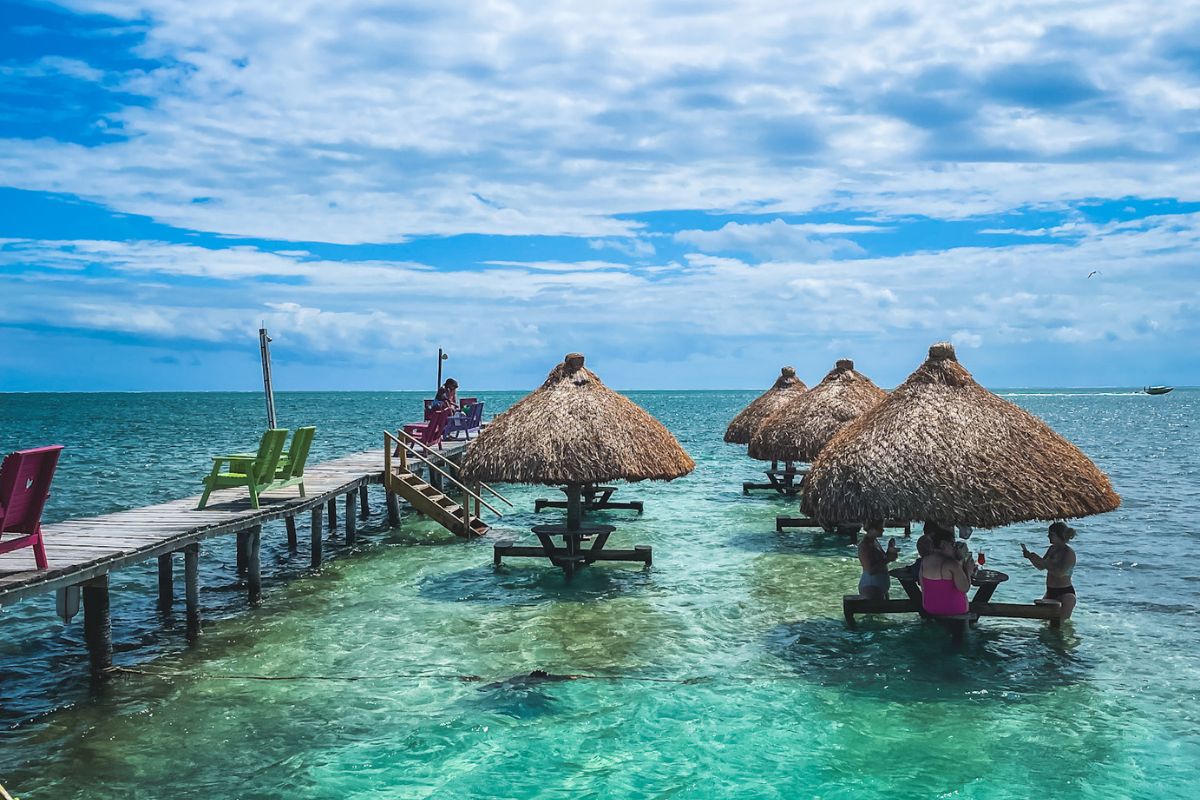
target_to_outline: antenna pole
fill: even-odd
[[[260,327],[259,331],[260,349],[261,355],[268,427],[272,429],[276,428],[276,414],[273,393],[273,388],[269,344],[272,340],[268,335],[265,327]]]

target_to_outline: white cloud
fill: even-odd
[[[979,334],[966,330],[960,330],[955,332],[951,335],[950,340],[956,347],[977,349],[983,344],[983,338]]]
[[[9,186],[77,194],[115,208],[191,229],[288,240],[395,242],[420,233],[560,234],[604,240],[637,236],[637,226],[613,214],[666,209],[724,209],[784,213],[831,207],[950,218],[1085,197],[1153,196],[1196,197],[1196,100],[1194,77],[1164,55],[1162,37],[1187,28],[1197,15],[1192,4],[1166,4],[1147,15],[1143,4],[1116,1],[1090,7],[1086,16],[1069,4],[945,3],[900,9],[885,0],[868,0],[848,6],[763,0],[735,5],[649,6],[629,0],[569,7],[512,1],[454,7],[422,2],[393,9],[370,0],[178,3],[171,0],[74,0],[71,7],[137,21],[147,32],[137,55],[162,61],[159,69],[109,74],[104,80],[153,100],[106,114],[129,139],[86,147],[47,139],[3,141],[0,170]],[[60,58],[34,66],[94,82],[105,65]],[[1014,65],[1048,73],[1044,93],[1011,83],[988,89]],[[1054,74],[1069,96],[1053,97]]]
[[[789,224],[778,218],[767,223],[744,224],[731,221],[718,230],[684,230],[675,234],[675,240],[708,252],[743,251],[762,259],[789,260],[822,260],[837,256],[861,253],[862,248],[848,239],[814,239],[808,234],[815,226]]]

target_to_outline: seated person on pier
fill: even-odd
[[[1077,601],[1076,593],[1072,583],[1072,574],[1076,561],[1076,553],[1067,543],[1077,535],[1075,529],[1068,526],[1063,522],[1056,522],[1049,526],[1048,535],[1050,546],[1042,556],[1028,550],[1024,544],[1021,545],[1023,554],[1036,568],[1047,571],[1045,599],[1057,600],[1061,603],[1062,619],[1069,619]]]
[[[956,549],[952,531],[939,529],[932,541],[933,547],[931,553],[920,560],[919,580],[922,592],[922,602],[925,612],[934,616],[955,616],[968,613],[969,607],[967,596],[971,583],[970,578]]]
[[[895,538],[890,538],[886,552],[880,545],[880,539],[884,530],[882,521],[874,520],[866,523],[864,535],[858,546],[858,556],[862,569],[859,585],[859,594],[869,599],[887,599],[890,586],[890,578],[887,565],[898,558]]]
[[[447,378],[443,385],[439,388],[431,409],[439,410],[447,406],[451,409],[452,413],[456,412],[460,409],[457,400],[457,392],[458,384],[456,380],[452,378]]]

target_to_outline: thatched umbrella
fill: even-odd
[[[930,347],[928,359],[883,401],[839,432],[812,463],[801,507],[816,519],[834,522],[879,519],[929,520],[988,528],[1030,520],[1055,520],[1104,513],[1121,504],[1107,477],[1078,449],[1033,415],[981,387],[958,362],[951,344],[940,343]]]
[[[785,403],[758,426],[749,444],[749,455],[754,459],[811,462],[830,439],[846,425],[879,403],[887,394],[865,376],[854,370],[853,360],[843,359],[837,361],[834,369],[828,373],[818,385],[805,392],[793,402]]]
[[[596,375],[584,367],[584,355],[572,352],[550,372],[543,385],[493,420],[470,446],[461,464],[461,474],[471,481],[567,485],[568,530],[578,530],[581,518],[580,486],[620,479],[630,481],[675,479],[691,472],[696,464],[660,422],[628,399],[605,386]]]
[[[806,390],[804,382],[798,378],[793,367],[786,366],[781,368],[781,374],[772,387],[762,394],[736,415],[729,425],[724,437],[725,442],[733,444],[749,444],[753,434],[761,422],[785,404]]]

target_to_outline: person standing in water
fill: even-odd
[[[887,599],[890,586],[890,577],[888,571],[888,564],[896,560],[898,555],[895,539],[890,539],[886,551],[881,547],[880,540],[884,530],[882,521],[868,521],[864,528],[864,535],[858,546],[858,556],[862,570],[859,585],[859,594],[869,599]]]
[[[1058,600],[1062,605],[1062,619],[1069,619],[1077,603],[1076,593],[1072,581],[1072,575],[1076,562],[1076,553],[1068,543],[1076,537],[1076,530],[1063,522],[1055,522],[1049,526],[1048,533],[1049,547],[1042,556],[1031,551],[1022,543],[1022,554],[1039,570],[1045,570],[1047,574],[1045,599]]]

